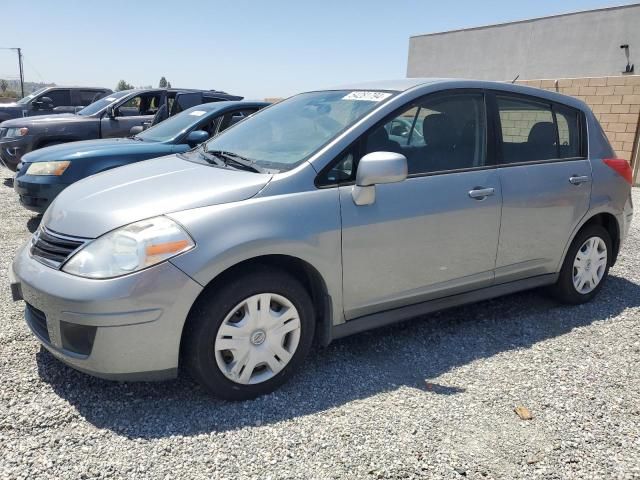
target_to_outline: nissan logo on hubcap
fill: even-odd
[[[259,345],[263,343],[265,341],[266,337],[266,333],[262,330],[257,330],[252,333],[252,334],[250,338],[251,343],[255,345]]]

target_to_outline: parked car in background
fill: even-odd
[[[91,175],[120,166],[165,155],[187,151],[269,104],[264,102],[234,101],[225,101],[195,106],[129,138],[100,139],[58,145],[45,148],[26,154],[23,158],[14,181],[14,187],[19,196],[21,204],[28,209],[42,213],[59,193],[71,184]]]
[[[112,90],[106,88],[92,87],[46,87],[40,89],[25,97],[15,102],[0,104],[0,122],[14,118],[25,117],[37,115],[46,115],[54,113],[74,113],[78,110],[89,105],[105,95],[112,93]]]
[[[113,93],[95,102],[74,114],[42,116],[9,120],[0,124],[0,161],[9,168],[15,171],[23,155],[38,148],[66,142],[103,138],[124,137],[130,135],[132,127],[142,127],[145,123],[154,124],[195,105],[212,102],[232,100],[242,100],[242,97],[213,90],[171,89],[137,89]]]
[[[213,393],[229,399],[246,399],[275,390],[301,365],[314,340],[323,345],[341,337],[449,307],[546,285],[562,301],[574,305],[589,301],[601,290],[628,231],[633,214],[630,165],[616,157],[595,116],[583,101],[556,93],[512,84],[464,80],[406,79],[300,94],[269,107],[187,153],[150,160],[86,178],[63,191],[49,207],[32,239],[18,253],[9,272],[14,298],[26,300],[25,320],[38,340],[59,359],[79,370],[110,379],[157,379],[174,377],[181,366]],[[402,133],[403,143],[389,139],[390,123],[403,118],[423,134]]]

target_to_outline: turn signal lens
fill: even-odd
[[[53,176],[59,176],[64,173],[71,163],[70,161],[53,161],[51,162],[36,162],[31,164],[28,168],[26,174],[30,175]]]

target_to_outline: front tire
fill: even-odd
[[[183,344],[183,360],[188,371],[196,380],[215,396],[230,400],[241,400],[250,399],[271,392],[287,381],[302,363],[312,345],[315,326],[314,308],[310,296],[302,284],[292,276],[281,271],[260,267],[250,274],[236,275],[219,288],[213,288],[203,294],[192,310],[185,329]]]
[[[581,230],[576,236],[567,253],[557,282],[552,288],[553,295],[561,302],[571,304],[580,304],[590,301],[601,289],[607,277],[612,260],[612,245],[611,238],[607,230],[599,225],[591,225]]]

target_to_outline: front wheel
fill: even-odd
[[[567,253],[557,282],[552,289],[554,296],[562,302],[572,304],[578,304],[586,302],[592,299],[602,287],[607,277],[612,258],[611,237],[605,228],[599,225],[591,225],[580,231],[572,243]]]
[[[287,273],[260,268],[253,273],[235,277],[218,290],[210,289],[194,308],[185,328],[185,338],[183,344],[183,358],[189,373],[214,395],[231,400],[249,399],[273,391],[285,382],[301,364],[312,345],[315,325],[314,309],[309,294],[299,281]]]

